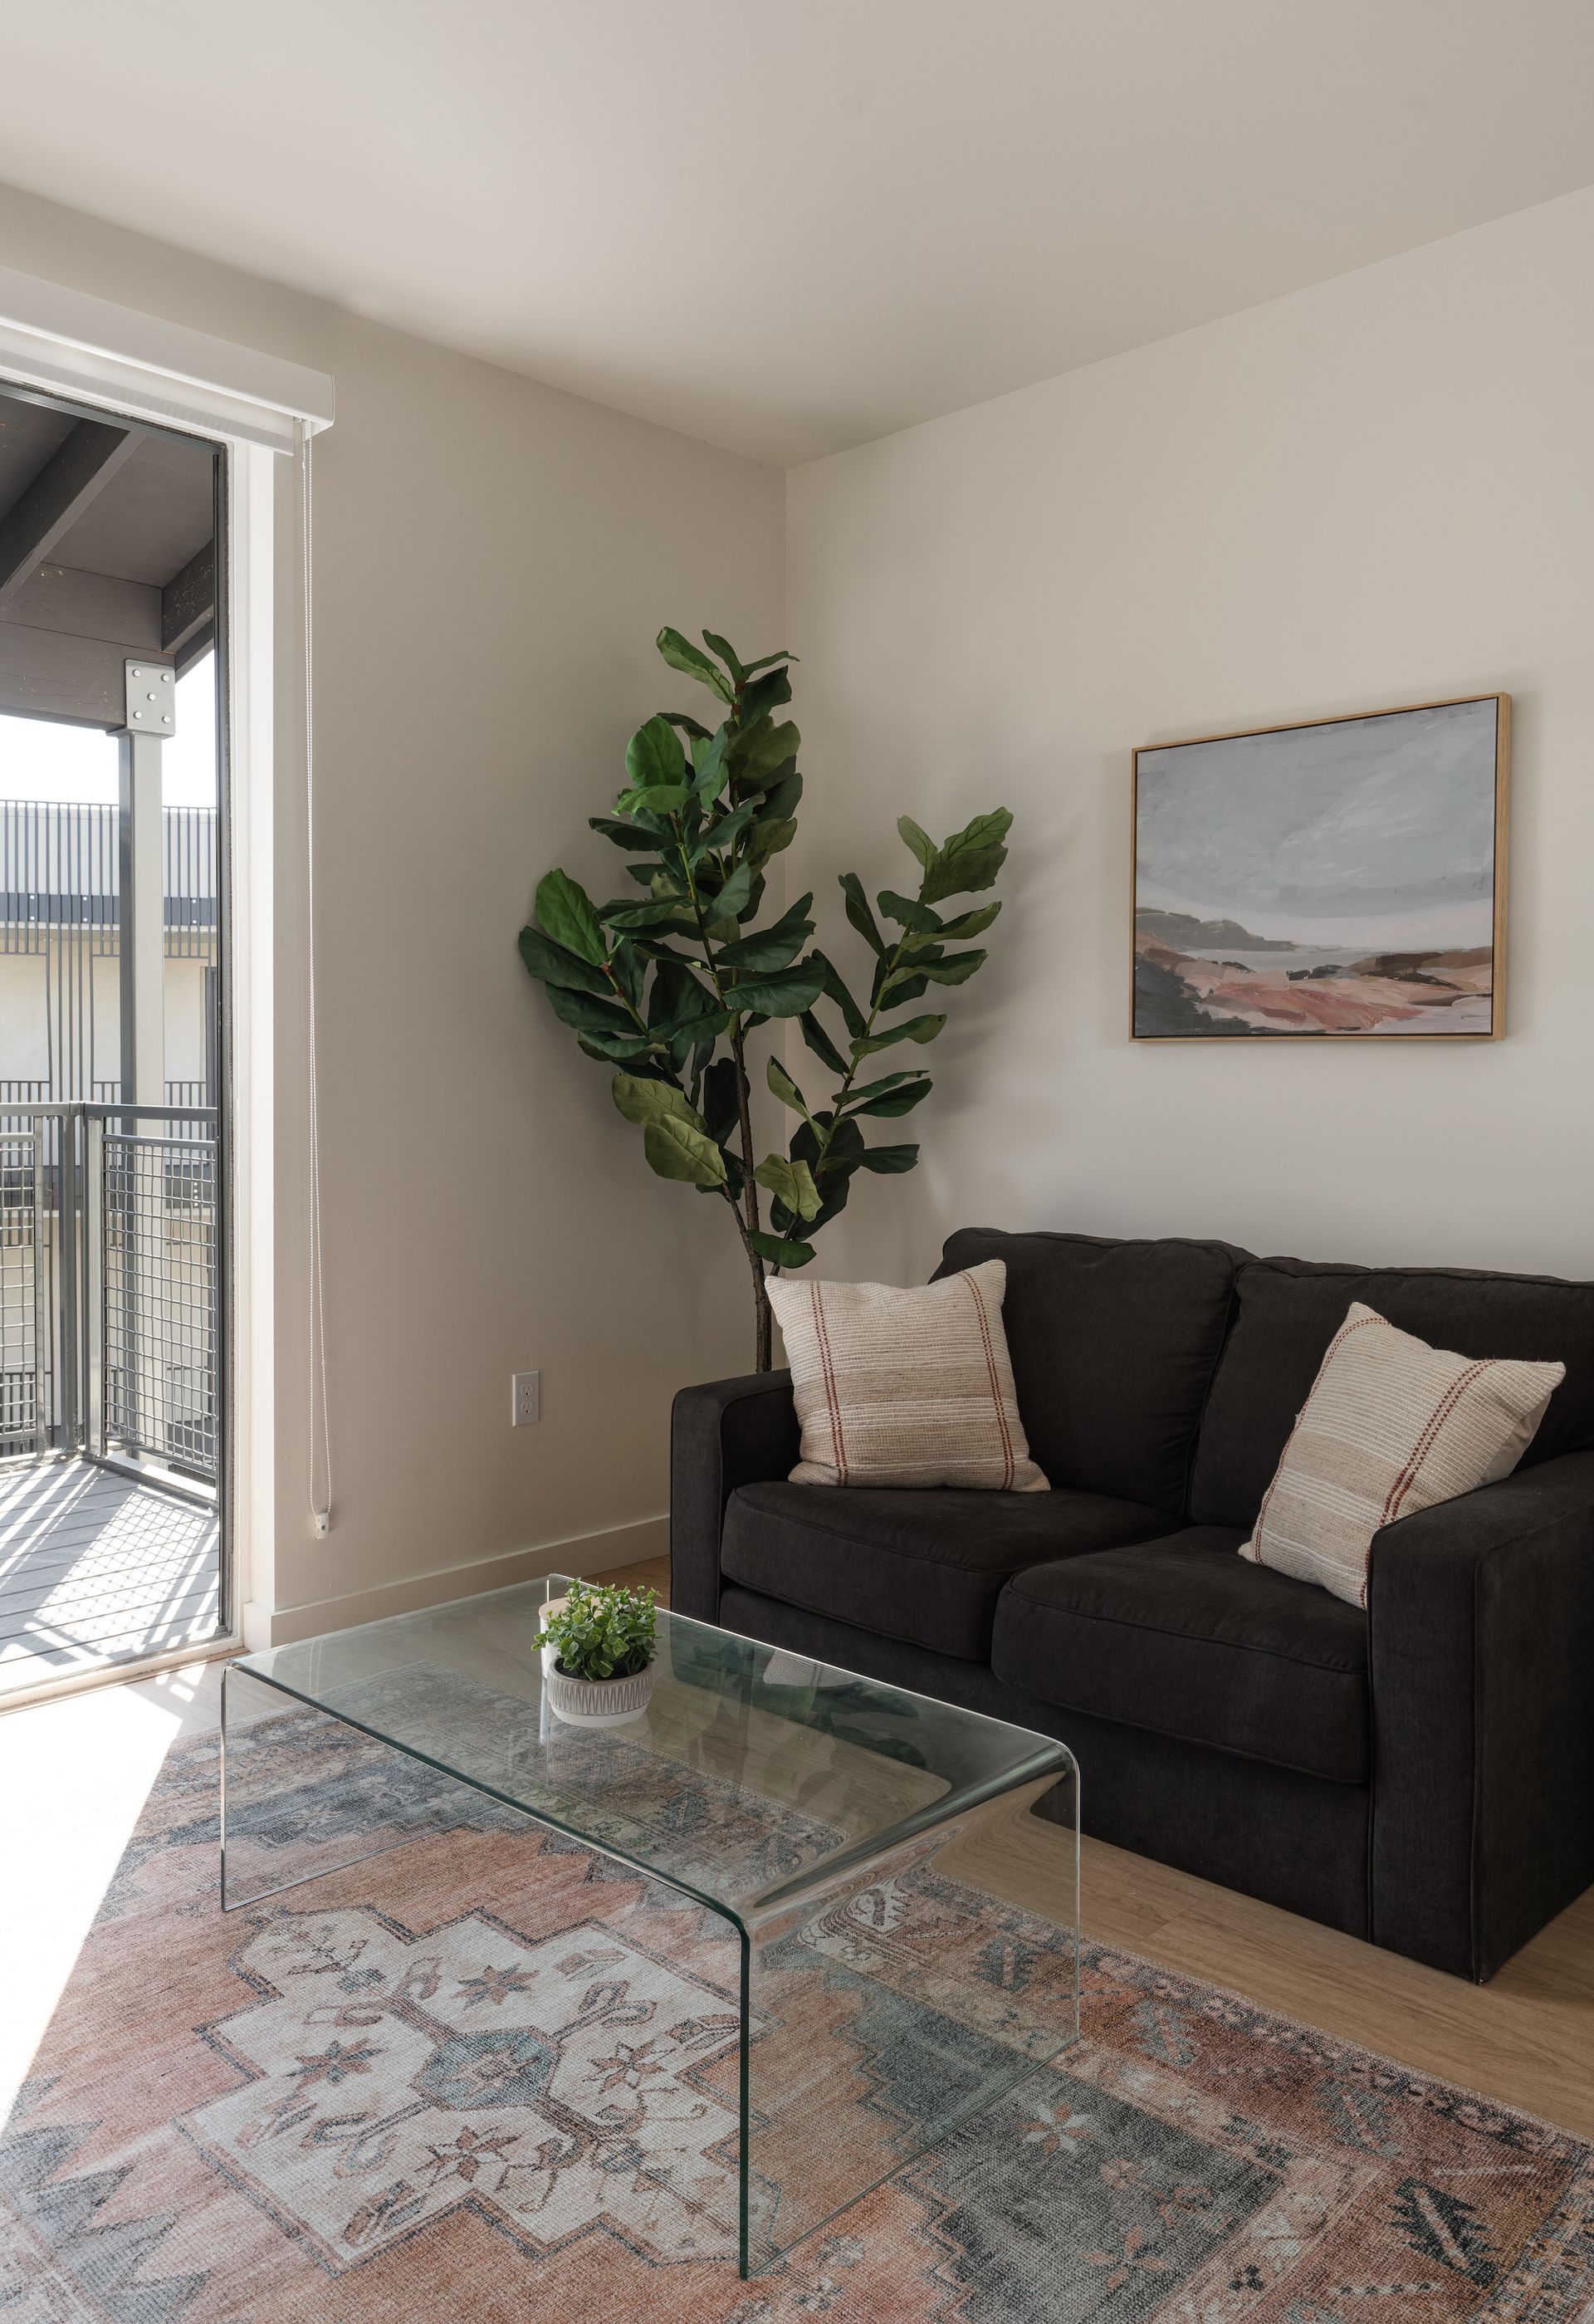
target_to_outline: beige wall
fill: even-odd
[[[956,1222],[1223,1235],[1264,1251],[1594,1272],[1591,874],[1594,856],[1594,192],[1582,193],[1178,337],[794,472],[788,480],[788,642],[799,656],[808,806],[788,876],[834,899],[835,871],[855,864],[873,888],[912,870],[891,829],[903,808],[939,835],[999,801],[1018,816],[991,965],[952,1001],[953,1024],[926,1056],[941,1085],[915,1116],[927,1161],[908,1181],[864,1181],[824,1249],[828,1271],[912,1280]],[[1507,1039],[1495,1045],[1129,1044],[1129,752],[1137,743],[1497,688],[1516,697]],[[834,912],[838,954],[858,949]]]
[[[624,740],[643,716],[682,696],[650,649],[660,622],[718,628],[760,651],[780,642],[782,486],[777,473],[26,197],[0,190],[0,243],[8,264],[308,364],[335,375],[338,422],[317,445],[318,788],[323,1144],[336,1505],[330,1537],[312,1537],[306,1495],[303,795],[290,668],[279,697],[279,1507],[274,1587],[279,1636],[387,1609],[408,1581],[451,1568],[460,1587],[513,1578],[511,1553],[585,1534],[605,1536],[574,1555],[589,1565],[663,1547],[668,1403],[675,1385],[742,1367],[750,1333],[740,1252],[684,1191],[653,1181],[610,1103],[604,1071],[581,1056],[521,969],[513,945],[538,874],[555,860],[613,893],[613,854],[585,825],[621,786]],[[297,619],[292,483],[284,462],[279,500],[284,635]],[[544,1418],[530,1431],[509,1428],[510,1370],[541,1368]],[[448,1595],[453,1584],[419,1581],[411,1595]]]

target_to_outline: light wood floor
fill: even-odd
[[[0,1471],[0,1708],[8,1693],[44,1682],[141,1659],[215,1637],[218,1628],[218,1522],[214,1507],[81,1461],[8,1465]]]
[[[1594,1889],[1589,1892],[1507,1964],[1488,1986],[1479,1987],[1141,1858],[1086,1839],[1082,1874],[1082,1918],[1084,1933],[1241,1995],[1260,2006],[1594,2138]],[[669,1562],[660,1557],[598,1577],[650,1585],[668,1602]]]

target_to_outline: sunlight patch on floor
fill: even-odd
[[[189,1665],[138,1684],[111,1685],[13,1711],[0,1720],[0,2122],[8,2115],[167,1754],[185,1729],[216,1723],[219,1665]]]

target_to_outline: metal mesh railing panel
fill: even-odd
[[[215,1147],[186,1138],[137,1136],[107,1131],[104,1143],[103,1287],[104,1419],[107,1441],[215,1480],[217,1473],[217,1229]]]
[[[0,1453],[36,1450],[48,1425],[53,1370],[52,1324],[54,1305],[51,1263],[51,1218],[43,1210],[37,1184],[41,1143],[35,1132],[7,1129],[0,1132]]]

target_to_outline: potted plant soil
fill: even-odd
[[[548,1609],[543,1618],[545,1689],[549,1706],[559,1719],[575,1726],[604,1727],[625,1724],[644,1716],[650,1698],[656,1629],[654,1592],[619,1586],[592,1585],[573,1582],[563,1600]]]

